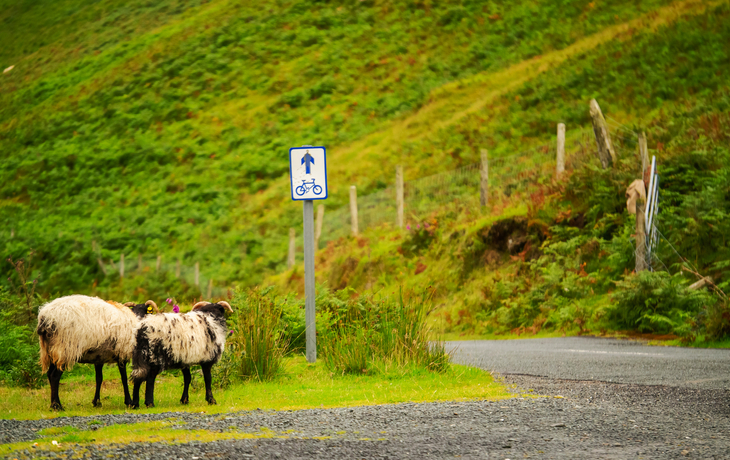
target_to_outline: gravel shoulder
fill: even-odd
[[[92,419],[107,423],[129,423],[174,418],[179,429],[233,430],[250,433],[260,432],[262,428],[270,429],[282,438],[230,440],[205,443],[170,444],[160,443],[78,447],[71,445],[55,458],[436,458],[460,456],[466,458],[727,458],[730,451],[730,391],[553,379],[506,374],[502,380],[517,396],[509,400],[448,403],[407,404],[296,411],[254,411],[212,416],[198,413],[134,414],[101,417],[26,421],[4,421],[0,427],[4,443],[35,437],[35,430],[67,423],[84,429]],[[12,458],[41,458],[45,453],[31,450],[14,453]]]

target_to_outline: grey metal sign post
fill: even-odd
[[[316,324],[315,307],[314,222],[313,201],[326,199],[328,195],[326,164],[326,151],[325,147],[303,146],[302,148],[290,148],[290,172],[292,201],[303,201],[303,227],[304,249],[305,287],[306,357],[307,361],[311,363],[316,362]]]

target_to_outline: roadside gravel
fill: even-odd
[[[173,418],[178,428],[261,433],[262,427],[283,438],[230,440],[207,443],[194,442],[185,444],[158,443],[81,447],[70,445],[68,451],[57,453],[31,450],[15,453],[11,458],[71,458],[269,458],[434,458],[451,457],[503,459],[530,458],[728,458],[730,450],[730,391],[563,380],[507,374],[501,378],[515,393],[516,398],[499,401],[410,404],[296,411],[252,411],[212,416],[198,413],[132,414],[87,418],[81,417],[34,421],[3,421],[1,426],[4,443],[33,438],[37,429],[65,424],[87,429],[92,419],[104,423],[129,423]]]

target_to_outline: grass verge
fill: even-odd
[[[194,369],[189,405],[183,406],[178,402],[182,391],[182,378],[171,374],[159,376],[155,388],[155,409],[141,408],[139,413],[155,413],[178,411],[217,413],[256,409],[271,410],[289,410],[386,404],[407,402],[458,401],[478,399],[498,400],[512,397],[503,386],[495,382],[488,373],[479,369],[455,365],[442,374],[413,368],[382,368],[374,375],[337,375],[329,371],[321,360],[313,365],[308,364],[302,356],[284,359],[284,373],[271,382],[250,382],[234,385],[226,390],[213,390],[219,405],[209,406],[205,403],[202,376]],[[84,373],[61,381],[60,397],[66,411],[61,414],[49,410],[49,388],[45,387],[38,390],[0,387],[0,419],[37,419],[64,416],[88,416],[124,413],[122,389],[116,368],[106,367],[102,394],[103,408],[91,407],[94,389],[94,373]]]

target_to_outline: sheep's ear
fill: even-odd
[[[192,311],[209,304],[211,303],[206,301],[202,301],[197,303],[192,307]]]
[[[155,313],[159,313],[159,310],[155,302],[151,300],[149,300],[144,304],[148,306],[147,312],[148,314],[152,313],[153,310],[154,312]]]
[[[219,301],[218,304],[222,306],[231,313],[233,313],[233,310],[229,303],[225,301]]]

